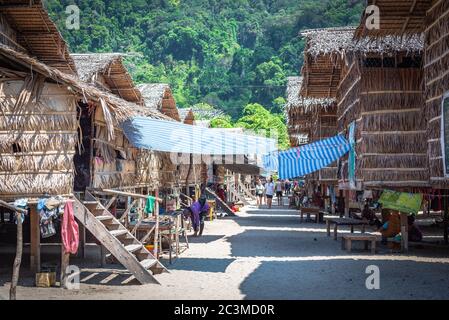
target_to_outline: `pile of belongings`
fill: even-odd
[[[52,236],[56,234],[56,229],[54,225],[55,221],[60,218],[64,212],[64,199],[60,197],[49,198],[39,199],[37,206],[37,209],[40,216],[40,226],[41,234],[42,238],[47,238]]]

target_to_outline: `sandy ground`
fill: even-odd
[[[83,261],[80,290],[65,290],[58,288],[41,289],[33,287],[32,277],[24,270],[18,292],[18,299],[217,299],[406,299],[449,299],[449,251],[440,249],[412,249],[408,255],[391,255],[387,249],[382,249],[376,256],[357,248],[350,254],[341,250],[340,242],[327,237],[324,224],[300,223],[297,212],[278,208],[270,210],[248,207],[238,217],[222,219],[207,223],[205,235],[201,238],[190,238],[190,248],[169,267],[170,273],[156,276],[162,285],[120,284],[129,274],[118,266],[113,266],[109,269],[98,269],[98,259]],[[365,285],[366,269],[371,264],[380,268],[380,290],[368,290]],[[0,299],[6,299],[9,288],[9,276],[4,273],[0,278]],[[82,262],[72,260],[74,264]]]

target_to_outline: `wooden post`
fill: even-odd
[[[154,244],[154,256],[158,259],[159,252],[158,248],[159,228],[159,206],[157,202],[156,201],[154,209],[155,219],[155,225]],[[159,196],[159,191],[157,188],[155,192],[155,197],[158,198]]]
[[[86,235],[86,230],[83,224],[79,223],[79,237],[80,245],[78,253],[78,257],[85,258],[85,253]]]
[[[345,197],[345,207],[344,211],[346,219],[347,218],[349,218],[350,212],[349,208],[350,204],[350,190],[346,190],[344,191]]]
[[[10,290],[10,300],[16,300],[16,290],[19,277],[21,263],[22,259],[23,243],[22,212],[16,212],[17,226],[17,235],[16,252],[16,256],[14,261],[13,272]]]
[[[400,213],[401,221],[401,236],[402,234],[401,241],[401,248],[403,252],[408,252],[408,215],[405,213]]]
[[[63,244],[61,244],[61,267],[60,282],[60,286],[63,288],[67,289],[67,267],[69,266],[70,254],[65,252],[65,249]]]
[[[445,191],[444,194],[444,215],[443,220],[444,234],[443,232],[444,237],[444,241],[447,246],[449,243],[449,237],[448,233],[449,223],[449,207],[447,201],[447,196],[448,196]]]
[[[36,205],[32,205],[30,209],[30,229],[31,229],[30,248],[31,252],[30,257],[30,267],[32,272],[35,273],[40,272],[41,267],[40,258],[41,258],[40,253],[40,217]]]

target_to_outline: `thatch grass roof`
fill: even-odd
[[[10,39],[7,44],[12,46],[15,50],[25,52],[52,67],[70,74],[76,74],[76,68],[74,63],[69,54],[68,47],[65,41],[59,32],[56,26],[50,18],[41,1],[39,0],[0,0],[0,14],[4,17],[11,28],[17,32],[16,39]]]
[[[122,61],[123,54],[119,53],[88,53],[86,54],[71,54],[77,69],[79,78],[83,81],[94,84],[98,87],[104,90],[108,90],[127,101],[139,104],[143,104],[143,98],[140,91],[136,88],[132,79]]]
[[[408,35],[423,32],[426,24],[426,12],[432,4],[441,1],[429,0],[366,0],[366,6],[375,5],[379,8],[380,16],[380,29],[367,29],[367,20],[372,14],[363,12],[360,24],[355,34],[358,39],[367,36],[373,36],[375,37],[389,35]],[[444,2],[448,0],[440,0]]]
[[[32,72],[36,72],[58,83],[66,85],[76,94],[88,101],[99,102],[104,101],[110,111],[113,118],[118,122],[122,122],[127,120],[132,117],[140,115],[158,119],[173,120],[155,110],[146,109],[138,105],[124,100],[118,97],[113,94],[99,89],[92,84],[88,84],[80,80],[76,77],[65,73],[52,67],[48,66],[24,53],[16,51],[7,46],[0,44],[0,60],[10,65],[16,69],[21,66],[23,71],[17,71],[18,74],[26,75]]]
[[[178,110],[170,87],[168,84],[156,83],[150,84],[144,84],[138,85],[138,89],[143,97],[145,102],[145,106],[150,109],[157,110],[177,121],[182,121]]]
[[[356,29],[355,27],[347,27],[343,28],[334,28],[307,30],[300,33],[306,39],[307,45],[305,49],[305,53],[313,57],[321,55],[328,55],[343,54],[347,52],[352,52],[368,54],[369,53],[375,53],[386,54],[400,52],[422,52],[424,47],[424,39],[422,33],[411,34],[408,38],[392,35],[387,35],[380,37],[364,37],[360,39],[355,39],[354,36]]]
[[[306,98],[301,95],[301,88],[303,84],[303,77],[289,77],[287,85],[287,102],[285,106],[285,111],[287,120],[287,124],[290,141],[293,147],[306,143],[311,133],[312,125],[312,115],[318,112],[325,111],[330,107],[335,105],[335,99],[327,98],[323,99],[315,98]]]
[[[182,122],[185,124],[193,125],[195,120],[195,116],[192,109],[190,108],[185,108],[181,109],[178,109],[179,114]]]
[[[287,102],[285,108],[287,114],[294,109],[298,109],[294,111],[305,114],[313,112],[314,109],[319,108],[325,108],[335,103],[335,99],[331,98],[306,98],[301,95],[301,91],[304,81],[304,77],[288,77],[287,88]]]
[[[395,55],[400,52],[407,54],[422,53],[424,46],[424,39],[422,34],[416,34],[406,38],[392,35],[381,37],[367,37],[359,39],[354,39],[355,27],[346,27],[342,28],[332,28],[308,30],[302,31],[301,34],[306,40],[306,44],[304,52],[304,63],[302,71],[304,78],[304,82],[301,93],[304,97],[313,98],[335,98],[340,81],[342,70],[343,59],[347,54],[376,55],[388,56],[389,55]]]

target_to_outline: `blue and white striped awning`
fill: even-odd
[[[319,170],[329,165],[350,151],[350,143],[341,135],[337,135],[337,136],[310,144],[288,150],[289,151],[279,152],[278,157],[278,171],[280,179],[289,179],[303,176]]]
[[[269,153],[277,149],[276,140],[253,135],[236,133],[228,130],[210,128],[188,125],[173,121],[169,121],[144,117],[136,117],[125,122],[122,126],[127,139],[137,148],[176,153],[211,155],[241,155],[264,154]]]

